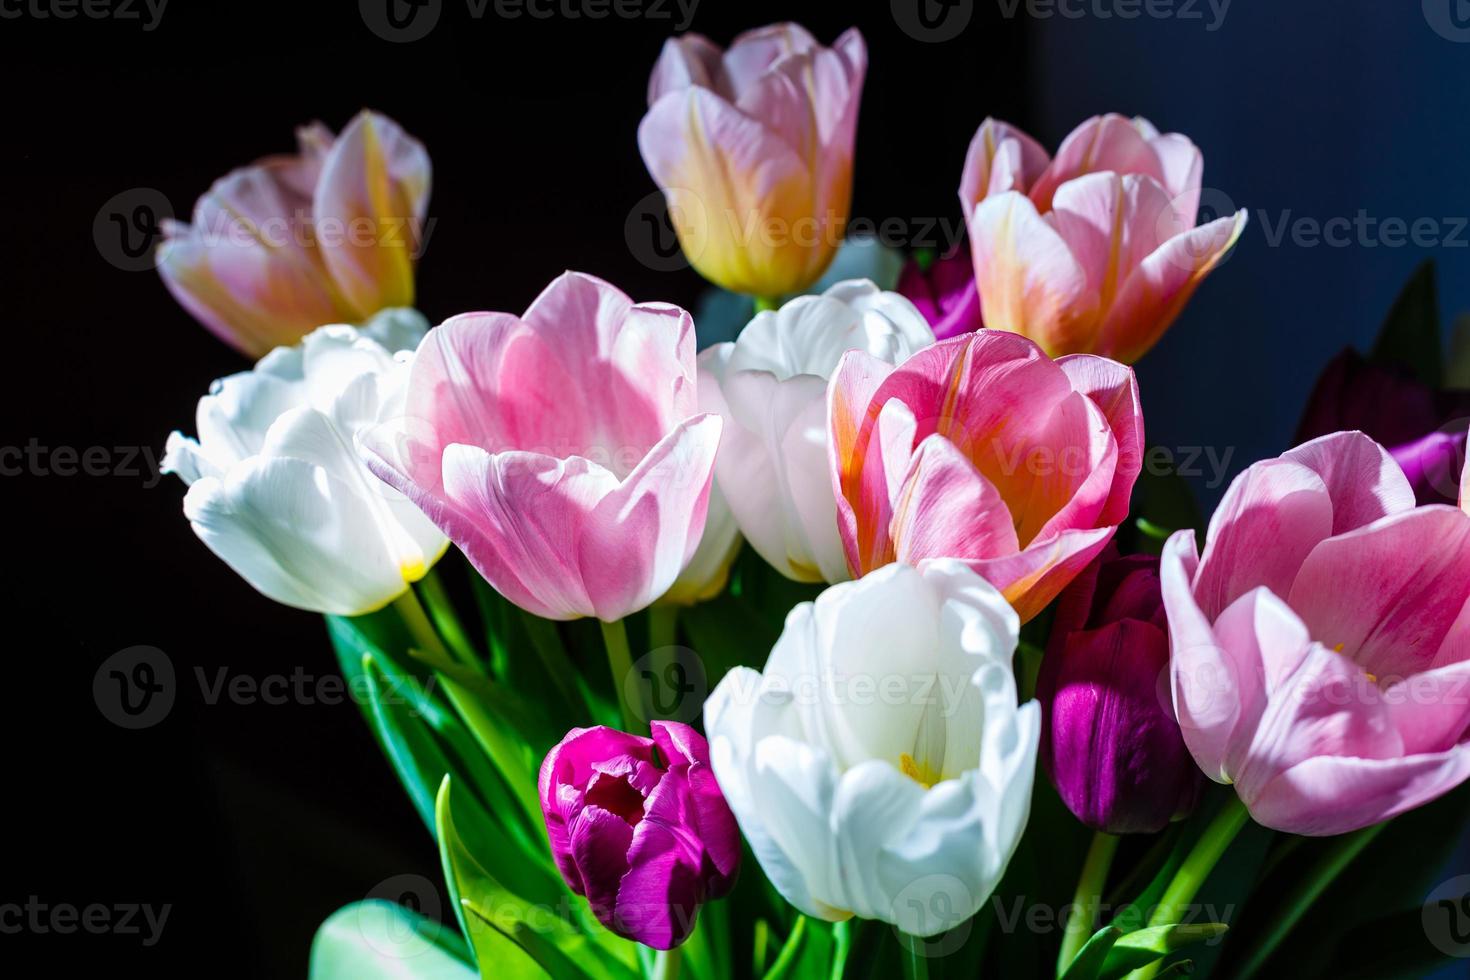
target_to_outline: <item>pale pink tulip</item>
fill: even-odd
[[[822,275],[842,241],[851,199],[853,145],[867,54],[862,36],[852,28],[826,49],[800,25],[786,23],[745,32],[724,51],[699,34],[689,33],[667,40],[649,81],[649,109],[639,127],[638,142],[645,164],[665,195],[670,217],[687,259],[705,278],[731,291],[773,297],[804,290]]]
[[[1149,350],[1177,316],[1196,287],[1236,241],[1246,222],[1245,210],[1196,227],[1201,191],[1202,155],[1183,134],[1160,134],[1147,120],[1110,114],[1089,119],[1065,138],[1054,160],[1027,134],[994,119],[985,120],[970,145],[959,191],[968,226],[985,326],[1025,334],[1051,354],[1096,353],[1131,364]]]
[[[854,578],[895,560],[908,563],[939,557],[959,558],[1001,590],[1025,621],[1037,615],[1104,547],[1128,511],[1130,492],[1143,462],[1143,423],[1133,371],[1115,362],[1086,354],[1051,360],[1033,342],[1015,334],[986,330],[936,343],[894,366],[857,350],[846,353],[829,387],[832,474],[838,502],[838,522],[848,562]]]
[[[415,502],[467,556],[488,582],[512,602],[541,617],[563,620],[587,615],[613,621],[646,606],[666,592],[694,553],[704,527],[721,419],[696,412],[695,337],[690,315],[663,303],[634,304],[622,291],[595,277],[569,272],[552,282],[520,317],[502,312],[457,315],[430,332],[419,349],[409,378],[404,419],[374,429],[363,438],[363,453],[372,472]]]
[[[365,111],[354,118],[337,139],[320,122],[298,130],[299,155],[269,157],[224,176],[196,201],[191,224],[167,221],[158,254],[158,268],[170,292],[197,320],[225,341],[253,357],[296,342],[320,325],[363,322],[383,308],[412,306],[414,295],[413,265],[420,246],[432,167],[423,146],[384,116]]]
[[[1236,479],[1210,523],[1207,544],[1199,556],[1193,531],[1180,531],[1167,543],[1160,572],[1171,635],[1174,706],[1188,748],[1207,776],[1233,786],[1257,823],[1304,836],[1339,834],[1375,824],[1438,797],[1470,776],[1470,516],[1450,505],[1415,506],[1413,490],[1391,454],[1359,432],[1330,434],[1250,468]]]

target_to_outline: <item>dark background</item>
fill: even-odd
[[[181,218],[212,180],[258,156],[291,149],[293,126],[317,118],[337,130],[362,106],[388,113],[425,144],[434,160],[433,233],[418,275],[419,306],[432,321],[469,309],[519,310],[566,267],[605,276],[637,298],[694,304],[704,287],[694,272],[649,269],[624,235],[628,216],[653,189],[635,147],[648,72],[676,19],[599,20],[470,18],[463,0],[445,0],[438,26],[416,43],[389,43],[369,31],[356,2],[273,4],[171,0],[153,31],[132,19],[0,18],[0,78],[6,92],[0,166],[8,221],[0,242],[5,347],[0,446],[107,447],[115,464],[141,446],[158,457],[170,429],[192,431],[194,406],[212,378],[248,367],[174,304],[154,272],[118,269],[115,247],[94,241],[93,225],[114,195],[155,189]],[[183,485],[145,471],[94,476],[29,475],[3,480],[7,663],[0,716],[5,808],[0,903],[172,905],[160,942],[148,949],[129,935],[0,935],[0,964],[43,956],[45,977],[102,965],[121,975],[303,977],[311,935],[325,916],[403,873],[440,880],[435,850],[351,703],[209,704],[195,674],[332,676],[336,669],[320,619],[258,597],[196,540],[179,512]],[[692,27],[725,44],[740,30],[794,17],[827,42],[855,22],[871,54],[859,131],[854,216],[917,228],[929,218],[959,219],[955,190],[968,139],[987,113],[1024,125],[1050,148],[1084,115],[1115,108],[1188,133],[1206,152],[1205,182],[1242,206],[1317,215],[1469,215],[1470,46],[1436,34],[1417,4],[1235,1],[1215,31],[1199,20],[1037,17],[979,0],[959,37],[931,44],[901,31],[889,6],[699,0]],[[1272,248],[1254,211],[1242,243],[1140,370],[1151,433],[1159,444],[1235,447],[1231,470],[1284,448],[1312,377],[1343,343],[1368,341],[1399,284],[1424,256],[1440,259],[1447,310],[1470,305],[1470,272],[1464,248]],[[112,725],[93,702],[92,677],[110,654],[141,643],[164,650],[177,672],[177,701],[165,721],[139,732]]]

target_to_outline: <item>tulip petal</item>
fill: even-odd
[[[837,509],[838,525],[850,571],[859,575],[870,568],[875,555],[885,551],[891,513],[889,488],[882,482],[885,473],[881,459],[868,463],[866,456],[874,448],[881,454],[882,446],[869,447],[870,416],[874,424],[883,405],[872,405],[873,396],[895,367],[860,350],[845,353],[828,385],[829,460]]]
[[[1349,758],[1326,755],[1312,756],[1285,771],[1264,786],[1250,806],[1251,816],[1265,827],[1306,836],[1332,836],[1368,827],[1433,801],[1470,777],[1470,743],[1463,743],[1443,752],[1411,755],[1403,758]]]
[[[1237,241],[1246,224],[1247,212],[1243,209],[1236,213],[1191,229],[1167,240],[1132,270],[1102,320],[1093,350],[1127,363],[1135,362],[1152,347],[1177,317],[1197,287]]]
[[[1332,502],[1334,536],[1365,525],[1382,517],[1411,509],[1415,503],[1413,490],[1402,470],[1384,448],[1358,432],[1341,432],[1315,439],[1284,453],[1281,458],[1309,467],[1322,478]]]
[[[1098,315],[1098,297],[1089,287],[1086,270],[1070,250],[1067,242],[1052,224],[1044,220],[1031,200],[1018,192],[1007,192],[987,198],[976,206],[968,222],[978,290],[986,327],[1024,334],[1050,352],[1066,352],[1089,346],[1086,339]]]
[[[1441,505],[1425,507],[1398,514],[1320,542],[1305,560],[1290,591],[1289,602],[1319,640],[1335,648],[1370,674],[1385,679],[1410,677],[1429,669],[1470,597],[1470,522],[1456,509]]]
[[[1279,596],[1290,596],[1292,583],[1309,552],[1333,532],[1333,506],[1322,478],[1306,465],[1275,458],[1252,465],[1234,481],[1210,521],[1208,539],[1194,583],[1194,595],[1205,616],[1214,618],[1247,591],[1262,585]]]
[[[1107,419],[1117,443],[1118,455],[1111,494],[1097,519],[1100,523],[1121,524],[1129,510],[1133,485],[1142,469],[1145,448],[1144,421],[1136,376],[1131,368],[1110,359],[1077,353],[1056,360],[1071,381],[1074,389],[1097,404]]]
[[[967,565],[1000,590],[1014,607],[1024,623],[1034,618],[1104,549],[1116,530],[1115,526],[1087,529],[1069,529],[1051,537],[1037,539],[1016,554],[966,561]]]
[[[1470,736],[1470,661],[1460,661],[1407,678],[1385,689],[1384,700],[1392,720],[1402,739],[1406,754],[1431,753],[1447,750]]]
[[[968,217],[977,203],[989,196],[1010,191],[1025,192],[1047,167],[1049,158],[1045,150],[1030,136],[1007,123],[987,117],[977,131],[968,148],[959,188],[959,194],[963,212]]]
[[[591,605],[589,612],[610,623],[645,607],[666,592],[693,555],[703,532],[721,422],[717,416],[697,415],[683,422],[666,435],[622,482],[605,490],[580,519],[580,538],[562,553],[577,564]]]
[[[925,558],[946,557],[969,559],[1013,554],[1020,549],[1011,514],[998,490],[945,437],[935,434],[925,439],[914,453],[893,510],[891,537],[896,544],[896,560],[912,565]]]
[[[360,320],[385,307],[412,306],[414,295],[413,267],[421,241],[431,179],[431,165],[424,147],[388,118],[364,110],[349,123],[326,155],[312,204],[314,226],[323,259],[343,297]]]
[[[1149,255],[1175,235],[1189,229],[1177,220],[1167,191],[1152,177],[1106,171],[1082,176],[1061,185],[1054,198],[1052,216],[1056,229],[1087,274],[1088,288],[1099,297],[1101,308],[1109,308],[1130,274]]]
[[[629,870],[629,849],[634,839],[634,829],[622,818],[600,807],[593,805],[584,808],[571,821],[569,837],[573,859],[582,885],[581,894],[585,895],[594,914],[604,925],[617,931],[618,883]]]
[[[1114,113],[1091,117],[1079,125],[1064,139],[1051,163],[1028,192],[1039,211],[1051,210],[1054,195],[1068,182],[1084,175],[1099,171],[1145,174],[1163,183],[1164,173],[1158,155],[1150,144],[1150,138],[1158,132],[1145,121],[1139,122]]]
[[[695,86],[716,90],[722,79],[721,49],[702,35],[694,32],[687,33],[666,39],[650,78],[647,101],[650,106],[665,94]]]

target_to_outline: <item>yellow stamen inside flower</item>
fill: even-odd
[[[926,763],[921,767],[911,755],[905,752],[900,755],[899,768],[902,773],[928,789],[940,781],[940,774],[933,771]]]

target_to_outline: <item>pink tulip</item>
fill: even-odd
[[[592,615],[611,622],[650,604],[667,590],[694,553],[704,527],[721,419],[696,412],[694,327],[686,311],[664,303],[633,304],[620,290],[595,277],[568,272],[551,283],[521,317],[501,312],[457,315],[430,332],[418,350],[409,379],[403,419],[365,434],[362,449],[371,472],[412,499],[468,557],[489,583],[512,602],[541,617],[560,620]]]
[[[1105,546],[1126,514],[1143,455],[1143,422],[1133,372],[1117,362],[1084,354],[1052,361],[1031,341],[1011,333],[985,330],[936,343],[894,367],[857,350],[846,353],[829,387],[830,450],[840,533],[854,578],[888,563],[938,557],[959,558],[1002,591],[1024,621],[1036,616]]]
[[[970,144],[959,191],[968,226],[985,326],[1025,334],[1051,354],[1096,353],[1131,364],[1151,348],[1183,308],[1195,288],[1236,241],[1247,219],[1244,210],[1197,227],[1202,168],[1201,152],[1182,134],[1160,134],[1147,120],[1110,114],[1089,119],[1065,138],[1054,160],[1028,135],[1004,123],[987,118]]]
[[[1252,467],[1235,480],[1211,521],[1203,556],[1197,553],[1193,531],[1180,531],[1166,545],[1160,575],[1171,634],[1174,704],[1186,744],[1206,776],[1234,787],[1255,820],[1268,827],[1303,835],[1332,835],[1366,827],[1423,804],[1470,777],[1470,517],[1448,504],[1415,507],[1411,486],[1388,452],[1360,432],[1330,434]]]
[[[857,30],[846,31],[827,49],[802,27],[789,22],[743,33],[724,51],[695,32],[667,40],[649,83],[649,109],[638,129],[638,144],[649,171],[666,196],[670,217],[687,260],[707,279],[731,291],[772,297],[803,290],[821,277],[841,243],[851,200],[853,144],[868,53]]]
[[[298,130],[299,155],[270,157],[221,177],[195,204],[191,225],[167,221],[158,254],[158,268],[170,292],[196,319],[227,343],[254,357],[296,342],[319,325],[363,322],[381,309],[413,305],[413,263],[419,249],[430,184],[430,161],[422,145],[385,116],[363,111],[335,138],[320,122]]]

